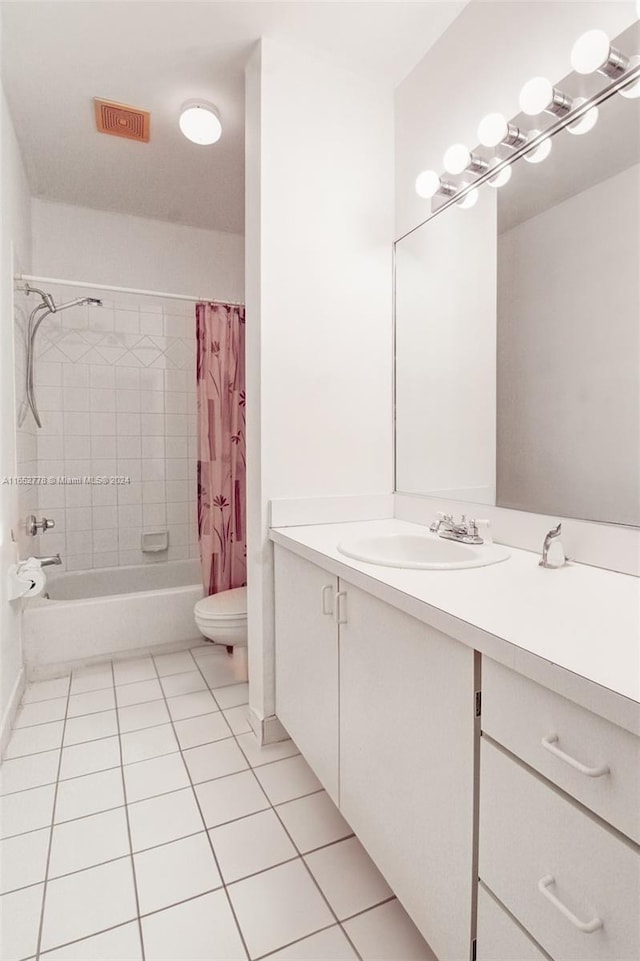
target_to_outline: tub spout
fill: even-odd
[[[33,558],[40,562],[41,567],[49,566],[54,565],[59,565],[63,562],[59,553],[51,556],[37,557]]]

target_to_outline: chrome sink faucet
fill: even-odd
[[[59,565],[63,562],[59,553],[56,554],[51,556],[36,557],[33,559],[40,561],[41,567],[55,565]]]
[[[432,523],[430,527],[431,532],[436,533],[442,538],[449,539],[468,544],[484,544],[483,539],[479,536],[476,521],[472,519],[467,520],[465,514],[462,515],[460,523],[455,523],[452,514],[438,512],[437,520]]]
[[[556,528],[550,530],[545,536],[543,546],[542,555],[539,561],[539,566],[546,568],[554,569],[564,566],[567,559],[564,553],[561,542],[555,540],[561,536],[561,523],[559,523]],[[552,548],[553,559],[549,559],[549,553]]]

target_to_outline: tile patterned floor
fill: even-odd
[[[291,740],[259,749],[246,717],[248,690],[242,651],[230,658],[223,650],[201,645],[189,651],[110,662],[72,672],[72,676],[29,684],[0,772],[0,908],[2,915],[0,955],[4,961],[71,959],[86,961],[277,959],[281,961],[436,961],[432,954]]]

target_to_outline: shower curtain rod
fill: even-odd
[[[139,289],[63,279],[23,274],[15,275],[16,282],[34,282],[58,284],[73,287],[133,294],[144,296],[161,297],[169,299],[193,302],[220,303],[234,306],[245,307],[244,303],[239,302],[225,301],[210,297],[198,297],[145,289]]]

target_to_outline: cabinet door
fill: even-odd
[[[341,580],[341,589],[347,593],[340,612],[346,623],[340,626],[341,810],[440,961],[463,961],[471,956],[471,932],[475,715],[474,710],[474,651]]]
[[[276,675],[276,714],[332,798],[338,802],[338,628],[332,613],[337,589],[337,577],[275,544],[275,653]]]

